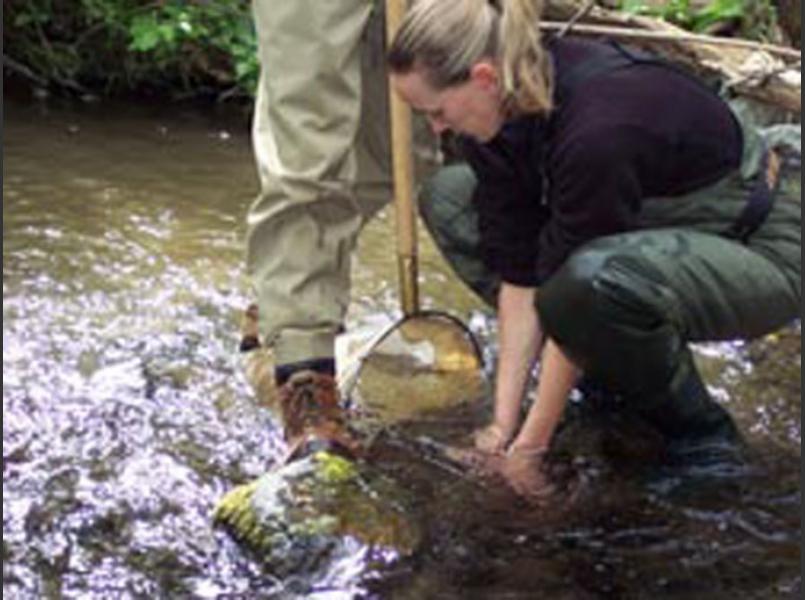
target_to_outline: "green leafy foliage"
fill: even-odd
[[[3,0],[4,57],[7,68],[13,67],[41,85],[105,95],[148,90],[185,97],[210,96],[221,98],[252,96],[256,87],[259,69],[249,0],[24,0]],[[663,18],[694,31],[707,31],[729,23],[736,35],[765,40],[772,39],[776,21],[774,0],[713,0],[708,3],[698,0],[620,0],[620,8],[628,12]]]
[[[621,0],[620,8],[626,12],[661,18],[695,32],[708,32],[720,26],[732,25],[736,27],[735,33],[741,36],[755,39],[766,40],[772,37],[776,20],[776,10],[772,0],[713,0],[707,3],[693,0],[672,0],[661,2],[646,0]]]
[[[4,0],[4,53],[42,81],[62,87],[83,88],[96,93],[109,94],[148,89],[170,92],[179,96],[219,95],[251,96],[255,88],[258,74],[256,47],[249,0],[157,0],[150,2],[131,0],[76,0],[70,3],[53,0]]]

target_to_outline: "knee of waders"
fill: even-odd
[[[477,217],[472,204],[472,198],[477,184],[477,180],[469,165],[458,163],[441,168],[423,184],[418,198],[420,215],[438,243],[440,239],[461,239],[469,236],[473,238],[477,238]]]
[[[644,272],[627,257],[615,255],[603,241],[573,255],[559,271],[542,287],[538,296],[537,308],[544,331],[561,346],[567,355],[588,374],[619,392],[629,393],[646,391],[671,378],[675,359],[684,344],[672,316],[675,312],[669,294],[660,290],[656,277]]]
[[[466,164],[457,163],[442,168],[424,184],[419,197],[420,214],[433,240],[443,256],[460,280],[490,306],[495,306],[499,284],[499,277],[487,267],[483,260],[477,210],[473,202],[476,185],[475,175]]]

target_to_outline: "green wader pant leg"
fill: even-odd
[[[498,290],[500,284],[499,277],[487,268],[480,253],[480,235],[478,227],[478,213],[472,203],[472,197],[478,181],[471,168],[463,162],[443,167],[423,184],[419,197],[419,213],[433,239],[446,261],[466,285],[491,307],[496,307]]]
[[[273,348],[277,365],[334,357],[334,337],[341,328],[350,293],[350,259],[360,229],[389,199],[387,120],[387,88],[383,58],[383,6],[372,0],[341,0],[330,2],[311,0],[274,1],[254,0],[253,5],[262,71],[255,108],[253,139],[261,190],[247,217],[247,268],[259,298],[261,339]]]

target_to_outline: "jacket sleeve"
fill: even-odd
[[[535,287],[537,283],[537,267],[540,233],[547,218],[547,211],[542,204],[542,182],[540,165],[533,165],[532,175],[526,181],[521,170],[523,157],[511,157],[511,149],[473,143],[464,144],[464,156],[474,171],[478,180],[474,201],[478,213],[481,253],[485,265],[505,282],[524,287]]]

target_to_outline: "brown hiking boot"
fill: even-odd
[[[354,457],[362,453],[359,442],[354,438],[348,429],[335,378],[330,375],[310,370],[303,370],[295,373],[279,388],[278,398],[285,439],[289,446],[289,459],[297,457],[304,447],[335,449]]]

